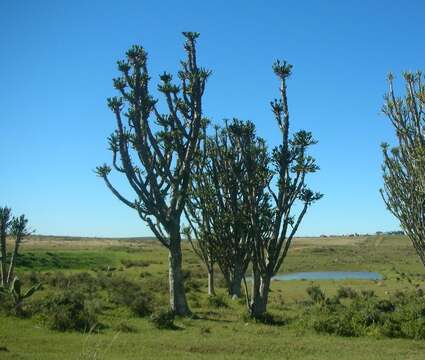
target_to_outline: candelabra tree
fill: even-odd
[[[196,249],[207,266],[210,280],[212,278],[213,264],[217,263],[224,277],[230,296],[241,296],[241,284],[251,259],[253,244],[253,239],[251,235],[248,204],[249,199],[246,195],[244,190],[248,182],[257,182],[258,172],[253,172],[248,169],[241,154],[248,151],[255,152],[255,160],[257,164],[261,162],[267,164],[268,158],[264,141],[255,135],[255,128],[253,122],[244,122],[234,119],[222,129],[216,127],[215,134],[207,139],[201,159],[194,169],[190,200],[187,204],[187,217],[194,233],[197,245]]]
[[[252,183],[246,189],[247,193],[251,200],[250,208],[251,226],[252,235],[254,240],[253,263],[253,282],[250,306],[251,316],[259,318],[266,312],[271,279],[280,269],[285,259],[295,234],[310,205],[321,198],[322,194],[310,190],[306,183],[306,175],[318,171],[315,159],[308,154],[309,147],[316,143],[310,132],[299,131],[290,136],[290,120],[287,97],[287,80],[291,74],[292,64],[276,61],[273,66],[273,71],[280,81],[280,98],[271,102],[272,111],[277,122],[282,136],[280,145],[274,148],[271,158],[270,177],[265,177],[261,185]],[[255,158],[247,152],[242,152],[249,166],[256,166]],[[260,207],[258,201],[261,197],[265,199]]]
[[[161,113],[157,102],[151,94],[149,88],[149,77],[146,52],[141,46],[133,46],[126,54],[126,60],[117,62],[121,77],[114,79],[114,87],[119,91],[119,96],[108,99],[108,105],[115,115],[117,128],[109,138],[109,143],[112,154],[112,167],[107,164],[97,167],[97,174],[105,181],[106,185],[117,198],[126,205],[135,210],[142,220],[146,222],[157,238],[169,251],[169,272],[170,304],[172,311],[179,315],[189,315],[190,311],[186,298],[182,270],[181,231],[181,218],[188,194],[192,166],[202,138],[201,133],[205,120],[203,116],[202,100],[210,71],[198,66],[196,47],[198,33],[187,32],[183,33],[186,40],[184,46],[188,58],[181,62],[181,69],[178,74],[179,85],[173,83],[171,74],[167,73],[161,74],[158,89],[164,96],[167,112]],[[109,176],[112,169],[124,175],[135,194],[135,200],[130,200],[112,185]]]
[[[397,97],[393,87],[393,74],[388,76],[389,90],[385,97],[383,112],[389,119],[394,127],[397,139],[397,146],[391,148],[387,143],[382,144],[384,162],[382,167],[383,173],[384,187],[380,191],[383,199],[388,209],[400,222],[401,226],[410,239],[422,262],[425,267],[425,91],[424,78],[421,72],[414,73],[406,72],[404,76],[406,88],[406,93],[403,98]]]
[[[0,286],[5,287],[3,288],[9,287],[14,279],[14,273],[16,262],[21,244],[24,238],[30,235],[32,233],[28,228],[28,221],[24,215],[17,217],[13,217],[12,214],[11,209],[7,207],[0,207],[0,251],[1,255],[0,262],[1,260],[0,273]],[[6,240],[8,236],[14,238],[14,246],[11,254],[8,258],[8,252]]]
[[[5,286],[7,277],[7,246],[6,241],[12,219],[11,209],[7,207],[0,207],[0,286]]]

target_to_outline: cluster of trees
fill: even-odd
[[[126,54],[126,59],[118,62],[119,77],[112,81],[119,95],[108,99],[108,105],[115,115],[117,127],[108,139],[112,157],[112,165],[97,166],[97,173],[116,197],[126,205],[135,210],[169,252],[170,305],[175,314],[190,315],[183,284],[181,240],[184,233],[207,268],[209,293],[214,295],[214,268],[218,267],[223,274],[230,296],[241,296],[245,273],[251,263],[253,273],[251,294],[247,302],[252,316],[261,316],[266,310],[271,279],[281,267],[296,232],[310,205],[323,196],[307,188],[305,176],[318,170],[315,160],[307,152],[315,142],[310,132],[302,131],[291,134],[286,84],[293,68],[289,63],[277,61],[272,68],[280,83],[279,97],[271,102],[271,109],[281,134],[281,143],[270,152],[264,139],[257,137],[254,123],[235,119],[211,130],[209,119],[203,114],[203,96],[211,71],[199,66],[196,48],[198,33],[184,32],[186,59],[182,61],[177,82],[170,73],[163,72],[157,89],[164,97],[165,112],[161,112],[158,101],[150,92],[146,52],[141,46],[133,46]],[[391,149],[388,144],[383,144],[384,162],[383,166],[384,188],[380,191],[388,208],[400,221],[404,231],[410,238],[425,266],[425,87],[421,73],[405,73],[406,97],[397,99],[393,89],[393,75],[389,76],[389,89],[383,110],[395,127],[399,145]],[[134,199],[127,198],[110,182],[109,175],[113,169],[122,174],[136,195]],[[247,296],[249,291],[244,281]]]
[[[208,270],[209,293],[214,294],[214,267],[218,266],[224,276],[230,295],[241,296],[241,288],[248,266],[252,263],[253,275],[251,297],[248,304],[253,317],[262,316],[266,310],[271,279],[280,268],[286,256],[292,240],[309,206],[323,195],[307,188],[305,176],[318,170],[315,160],[308,153],[309,147],[315,143],[311,133],[302,130],[291,135],[286,83],[292,68],[291,64],[277,61],[272,68],[280,83],[279,98],[271,102],[272,111],[281,133],[281,144],[269,152],[264,140],[256,135],[254,124],[235,119],[220,127],[215,127],[211,134],[208,118],[204,115],[202,105],[207,80],[212,72],[198,65],[196,45],[198,33],[186,32],[184,48],[188,57],[182,62],[177,84],[170,73],[162,73],[158,90],[165,97],[166,113],[161,112],[157,100],[150,93],[146,51],[141,47],[133,46],[126,54],[126,59],[117,63],[121,76],[113,80],[118,96],[108,99],[108,105],[116,117],[117,128],[108,140],[112,154],[112,166],[105,164],[97,168],[97,173],[116,197],[139,214],[163,245],[169,249],[170,305],[175,314],[190,315],[183,284],[181,241],[185,233]],[[135,199],[129,199],[113,186],[109,178],[112,169],[124,175],[135,194]]]

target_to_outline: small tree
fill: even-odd
[[[273,166],[270,170],[270,177],[264,176],[261,185],[251,182],[247,191],[251,200],[250,210],[252,235],[254,239],[253,266],[253,284],[250,308],[252,317],[260,317],[266,312],[271,279],[280,269],[287,254],[293,238],[310,205],[321,198],[322,194],[311,191],[306,184],[306,175],[317,171],[318,167],[312,157],[307,154],[309,147],[316,143],[310,133],[305,131],[298,131],[290,138],[289,133],[289,116],[286,81],[291,74],[292,65],[276,61],[272,69],[280,81],[280,99],[271,103],[272,110],[282,135],[282,144],[274,148],[271,162]],[[256,166],[253,156],[247,152],[242,152],[249,164]],[[299,212],[294,204],[298,204]]]
[[[120,96],[108,99],[108,104],[115,116],[117,123],[117,130],[108,138],[113,157],[112,164],[114,169],[125,176],[136,196],[135,200],[128,200],[111,183],[108,176],[112,168],[107,164],[97,167],[97,174],[104,179],[107,186],[118,199],[138,213],[142,220],[146,222],[157,238],[169,251],[170,307],[177,315],[188,315],[190,311],[186,300],[182,270],[181,233],[181,216],[185,206],[193,161],[202,137],[200,133],[204,123],[202,108],[202,100],[206,82],[211,72],[198,66],[196,48],[198,33],[184,32],[186,40],[184,47],[187,54],[187,60],[180,63],[182,67],[179,73],[180,85],[172,84],[172,75],[165,73],[160,76],[161,82],[157,88],[164,96],[166,105],[168,109],[166,114],[162,114],[149,90],[149,75],[147,65],[147,54],[142,47],[134,46],[128,51],[126,60],[117,62],[121,77],[114,79],[114,87],[119,91]],[[152,118],[156,123],[156,127],[152,127]]]
[[[30,235],[31,231],[27,228],[28,221],[24,215],[17,217],[12,217],[11,209],[7,207],[0,208],[0,248],[1,252],[0,281],[0,286],[6,287],[10,285],[13,279],[15,266],[19,251],[20,246],[24,238]],[[6,243],[7,236],[13,236],[15,240],[13,251],[8,262],[7,253],[7,241]]]
[[[383,199],[388,209],[400,222],[401,226],[412,242],[424,266],[425,266],[425,88],[423,75],[419,72],[415,74],[408,72],[403,75],[406,83],[406,95],[402,98],[397,98],[393,88],[393,74],[388,76],[389,90],[385,97],[385,103],[383,107],[383,112],[390,120],[395,129],[398,145],[390,149],[387,143],[382,144],[382,148],[384,157],[383,170],[384,188],[380,190]]]
[[[0,286],[5,286],[7,277],[7,246],[6,242],[9,229],[12,219],[11,209],[7,207],[0,207],[0,266]]]
[[[268,160],[264,141],[255,136],[255,128],[253,122],[244,122],[234,119],[229,125],[228,121],[223,129],[216,128],[215,135],[206,140],[206,147],[202,159],[195,168],[192,185],[190,201],[187,205],[188,213],[188,218],[197,238],[195,252],[201,251],[200,257],[208,264],[209,272],[213,269],[211,261],[216,262],[223,274],[230,295],[239,297],[241,293],[241,283],[251,259],[253,240],[250,234],[250,225],[248,209],[248,198],[244,192],[248,182],[257,176],[247,168],[241,153],[245,151],[256,151],[256,161]],[[262,158],[260,149],[264,150]]]
[[[15,242],[13,251],[11,256],[8,273],[7,275],[7,279],[6,283],[9,284],[11,283],[13,278],[16,261],[21,243],[22,243],[23,239],[31,234],[31,232],[28,228],[27,223],[28,225],[28,221],[25,216],[26,215],[21,215],[21,216],[13,218],[10,231],[11,235],[15,238]]]

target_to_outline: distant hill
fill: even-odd
[[[37,235],[30,235],[27,239],[34,241],[98,241],[107,240],[128,241],[152,241],[157,239],[154,237],[90,237],[68,236],[46,235],[41,235],[35,234]]]

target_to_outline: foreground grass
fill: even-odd
[[[383,297],[396,290],[405,291],[411,290],[414,285],[425,286],[425,274],[410,243],[404,238],[392,236],[385,237],[304,239],[297,240],[281,271],[369,270],[381,272],[385,277],[383,281],[293,281],[285,282],[275,281],[272,286],[270,309],[273,314],[288,321],[286,325],[280,326],[265,325],[244,320],[243,314],[245,310],[242,302],[228,300],[229,308],[215,308],[208,305],[204,287],[199,291],[190,291],[188,297],[192,308],[200,319],[176,319],[177,330],[157,330],[146,318],[139,318],[122,309],[111,309],[102,313],[100,320],[107,327],[98,334],[64,333],[48,330],[39,318],[19,319],[9,316],[0,316],[0,359],[170,359],[244,359],[248,358],[291,359],[424,359],[425,342],[401,339],[386,339],[371,337],[347,338],[317,334],[299,327],[296,321],[292,321],[302,309],[299,302],[306,298],[306,287],[319,284],[329,296],[334,294],[339,286],[349,286],[355,289],[369,289]],[[25,246],[19,269],[21,273],[32,271],[53,273],[59,270],[65,273],[84,271],[93,272],[111,269],[114,273],[139,282],[149,277],[151,281],[166,282],[167,254],[156,242],[148,241],[78,240],[57,242],[54,238],[30,240]],[[201,282],[204,270],[190,249],[185,247],[184,254],[186,269]],[[119,325],[123,322],[132,327],[135,333],[121,333]],[[166,306],[166,294],[159,294],[158,306]],[[36,296],[45,297],[44,290]]]

